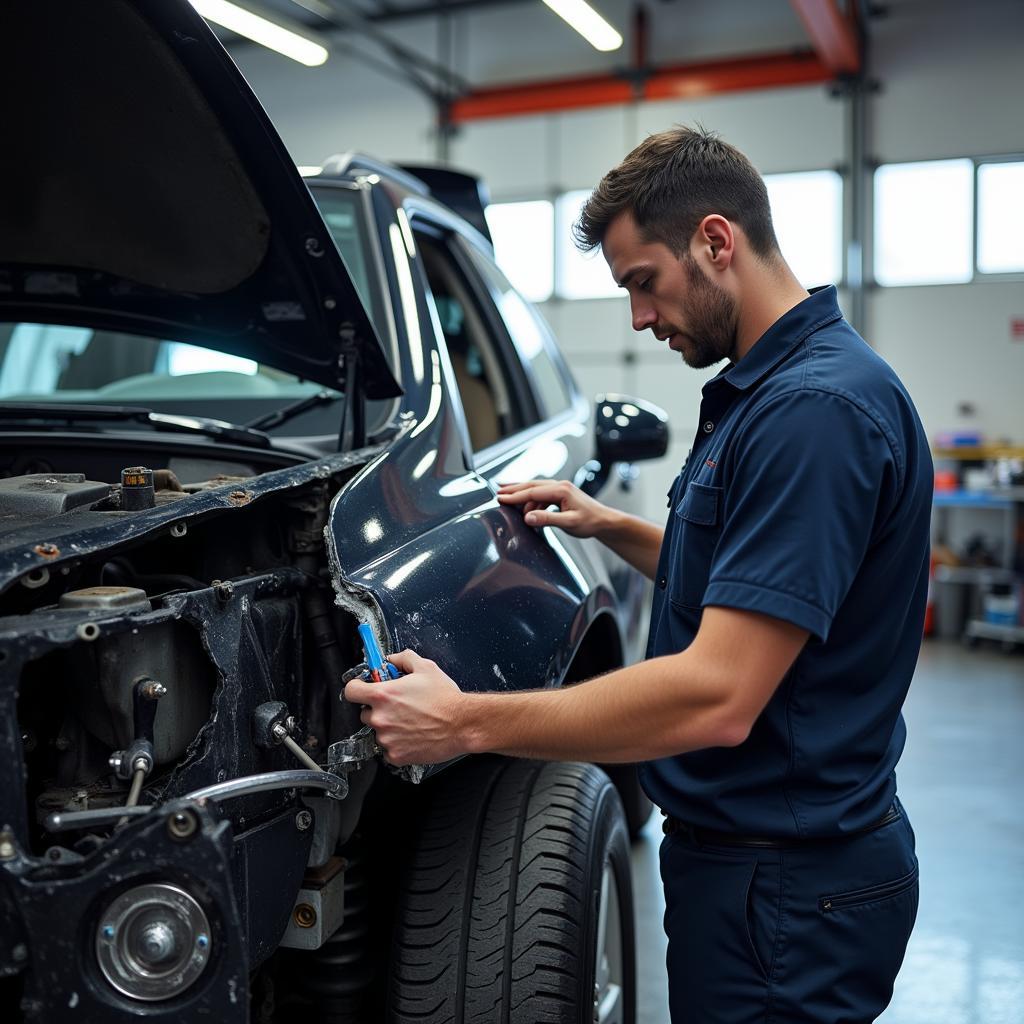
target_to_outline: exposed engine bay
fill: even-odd
[[[174,470],[110,464],[98,475],[95,448],[89,459],[94,477],[66,472],[25,473],[0,479],[0,856],[7,884],[0,886],[0,996],[20,1003],[25,1020],[65,1019],[51,1001],[60,992],[97,1016],[115,1009],[134,1014],[147,1005],[220,1014],[222,1020],[248,1020],[247,994],[251,973],[280,946],[313,952],[325,944],[341,923],[347,872],[338,852],[355,830],[378,765],[372,734],[360,729],[358,710],[339,698],[346,676],[363,658],[356,628],[360,620],[381,627],[370,598],[346,591],[324,535],[331,500],[377,450],[367,449],[249,476],[231,472],[183,481]]]

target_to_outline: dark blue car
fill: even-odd
[[[340,690],[367,658],[356,627],[366,623],[383,653],[409,647],[436,661],[466,688],[494,690],[571,685],[635,659],[645,624],[642,581],[593,542],[533,529],[494,499],[498,483],[536,477],[568,478],[613,504],[630,502],[636,461],[664,454],[668,430],[661,411],[623,396],[583,399],[544,323],[495,266],[475,182],[449,172],[390,168],[355,155],[335,157],[304,182],[248,86],[206,25],[185,0],[104,0],[46,8],[16,0],[2,17],[20,88],[4,96],[3,189],[0,194],[0,1005],[5,1021],[234,1021],[441,1022],[633,1021],[634,976],[627,836],[649,813],[631,769],[560,765],[488,757],[391,771]]]

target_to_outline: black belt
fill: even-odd
[[[902,817],[900,811],[895,802],[881,819],[860,829],[839,835],[822,837],[776,837],[750,836],[701,828],[668,816],[663,824],[663,830],[666,835],[682,834],[691,841],[701,844],[772,849],[778,849],[838,842],[874,831]]]

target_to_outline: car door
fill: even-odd
[[[549,427],[528,453],[521,453],[509,461],[500,455],[481,463],[481,471],[493,485],[536,477],[565,478],[579,482],[591,469],[595,452],[590,404],[577,387],[550,330],[538,311],[520,296],[486,250],[463,238],[460,242],[486,288],[526,374],[541,418]],[[623,632],[625,661],[641,658],[649,611],[649,583],[624,561],[596,540],[579,540],[561,533],[557,535],[576,560],[596,560],[603,565],[616,596]],[[639,472],[633,463],[617,463],[597,497],[605,503],[635,514],[639,511],[634,482]],[[586,423],[586,431],[580,432],[580,423]]]
[[[392,649],[412,648],[435,660],[467,690],[523,689],[559,685],[589,624],[600,614],[617,615],[614,595],[602,563],[555,531],[536,531],[526,526],[520,513],[497,504],[493,486],[501,471],[546,476],[570,475],[586,446],[587,422],[576,406],[565,417],[544,419],[524,368],[508,338],[491,297],[465,254],[459,222],[427,204],[400,211],[392,254],[403,307],[394,320],[405,325],[405,345],[423,347],[408,363],[421,368],[422,383],[403,378],[407,396],[403,433],[334,498],[328,530],[340,600],[365,619],[372,616]]]

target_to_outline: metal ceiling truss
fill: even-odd
[[[380,24],[409,17],[448,16],[472,9],[526,1],[520,0],[430,0],[416,7],[396,7],[384,0],[377,0],[372,14],[354,0],[292,0],[297,4],[330,22],[332,26],[361,36],[381,49],[379,56],[352,42],[335,39],[334,47],[384,74],[409,84],[429,98],[437,108],[439,133],[443,153],[454,126],[475,120],[561,111],[650,100],[689,98],[731,92],[859,79],[863,68],[863,37],[858,0],[848,0],[842,8],[838,0],[789,0],[805,28],[814,49],[761,54],[682,64],[651,66],[647,59],[647,16],[641,3],[634,8],[632,63],[627,67],[600,74],[476,88],[451,68],[450,62],[436,61],[394,40]]]

